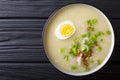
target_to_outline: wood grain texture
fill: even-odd
[[[120,22],[120,1],[118,0],[68,0],[0,0],[0,80],[103,80],[101,79],[107,80],[111,80],[115,79],[119,80],[120,78],[120,53],[119,55],[120,49],[120,36],[119,31],[120,33],[120,26],[119,28]],[[68,75],[65,74],[59,71],[52,66],[49,62],[46,56],[43,48],[42,33],[44,25],[49,16],[55,11],[66,5],[70,4],[74,4],[72,3],[83,3],[95,6],[96,7],[105,13],[112,23],[115,34],[115,45],[113,53],[110,59],[106,65],[101,69],[97,72],[91,75],[80,77],[75,77]]]
[[[12,80],[10,79],[15,80],[41,80],[39,79],[46,80],[74,80],[72,79],[77,80],[87,80],[85,79],[94,80],[102,80],[100,79],[108,80],[112,80],[114,77],[114,79],[118,79],[120,78],[119,73],[120,75],[120,65],[113,64],[109,63],[101,69],[95,73],[91,75],[80,77],[75,77],[68,75],[65,74],[57,70],[50,64],[42,63],[44,64],[34,63],[35,64],[31,63],[0,63],[0,79],[3,80]],[[115,76],[111,76],[111,74],[113,75]]]
[[[96,7],[103,11],[109,18],[120,18],[120,17],[119,13],[120,15],[119,7],[120,1],[118,0],[113,1],[111,0],[103,0],[105,1],[97,0],[51,0],[53,1],[49,0],[0,0],[0,18],[40,18],[47,17],[56,10],[66,5],[76,3],[83,3],[95,6]]]

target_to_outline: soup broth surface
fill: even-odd
[[[89,66],[90,70],[91,70],[97,67],[99,62],[98,61],[99,59],[101,64],[106,57],[109,52],[111,45],[111,35],[107,35],[106,32],[108,30],[110,30],[110,28],[107,22],[103,16],[97,11],[93,7],[86,5],[78,4],[76,5],[70,5],[63,8],[58,11],[51,17],[46,26],[46,28],[44,34],[44,44],[46,52],[47,55],[51,62],[59,69],[63,71],[68,72],[76,73],[85,72],[86,68],[83,64],[79,65],[78,64],[76,61],[76,57],[75,57],[68,53],[68,48],[72,46],[74,43],[73,39],[76,37],[81,36],[81,35],[86,33],[87,32],[86,29],[88,26],[86,22],[87,20],[96,18],[97,19],[97,23],[94,25],[95,31],[93,32],[100,32],[98,31],[104,32],[104,35],[103,35],[98,38],[98,43],[100,47],[101,45],[102,50],[99,52],[94,49],[96,48],[93,48],[93,53],[91,57],[90,58],[94,61],[91,63],[89,63]],[[55,34],[55,30],[60,23],[65,21],[67,20],[71,21],[74,25],[76,29],[75,33],[70,37],[66,39],[62,40],[57,38]],[[60,51],[60,48],[64,48],[65,50],[62,54]],[[68,55],[68,59],[67,62],[64,58],[65,55]],[[74,69],[71,69],[71,65],[72,67],[74,65],[78,68]],[[99,41],[102,39],[104,41]]]

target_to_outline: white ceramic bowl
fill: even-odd
[[[99,70],[99,69],[101,69],[107,62],[112,54],[112,55],[113,49],[114,48],[114,43],[115,43],[114,31],[113,31],[112,25],[111,25],[110,21],[108,19],[104,14],[103,12],[101,12],[100,10],[92,6],[88,5],[88,4],[82,4],[82,5],[86,5],[96,10],[96,11],[99,12],[105,19],[106,20],[110,28],[111,31],[111,35],[112,35],[112,44],[111,44],[111,47],[110,50],[104,61],[98,66],[97,67],[89,71],[89,72],[82,72],[82,73],[69,73],[63,70],[62,70],[56,66],[50,59],[49,56],[47,55],[47,52],[46,55],[50,61],[55,66],[55,68],[57,68],[60,71],[67,74],[66,74],[73,75],[73,76],[84,76],[84,75],[88,75],[91,74]],[[45,26],[47,25],[47,23],[49,22],[49,20],[51,17],[54,16],[54,15],[57,11],[53,12],[53,14],[50,16],[46,23]],[[44,30],[43,30],[43,44],[44,44],[44,31],[45,31],[45,27],[44,27]],[[46,53],[46,50],[44,45],[44,48]],[[76,4],[71,4],[71,5],[76,5]],[[79,4],[80,6],[81,4]],[[69,4],[68,6],[70,6]],[[78,5],[78,4],[77,5]],[[66,6],[65,6],[66,7]],[[64,8],[64,7],[63,7]],[[62,8],[61,8],[62,9]]]

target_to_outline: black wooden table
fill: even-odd
[[[0,80],[112,80],[114,79],[119,80],[120,78],[120,52],[119,54],[120,48],[120,0],[0,0]],[[75,77],[62,73],[54,68],[50,63],[45,55],[43,47],[42,38],[42,33],[44,25],[46,21],[52,12],[64,6],[73,3],[84,3],[92,5],[104,12],[111,22],[112,23],[115,34],[115,47],[112,55],[110,59],[106,65],[96,73],[87,76],[79,77]]]

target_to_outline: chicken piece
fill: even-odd
[[[81,55],[80,53],[78,57],[77,55],[77,60],[76,60],[79,66],[80,64],[81,66],[82,56],[82,52]]]

